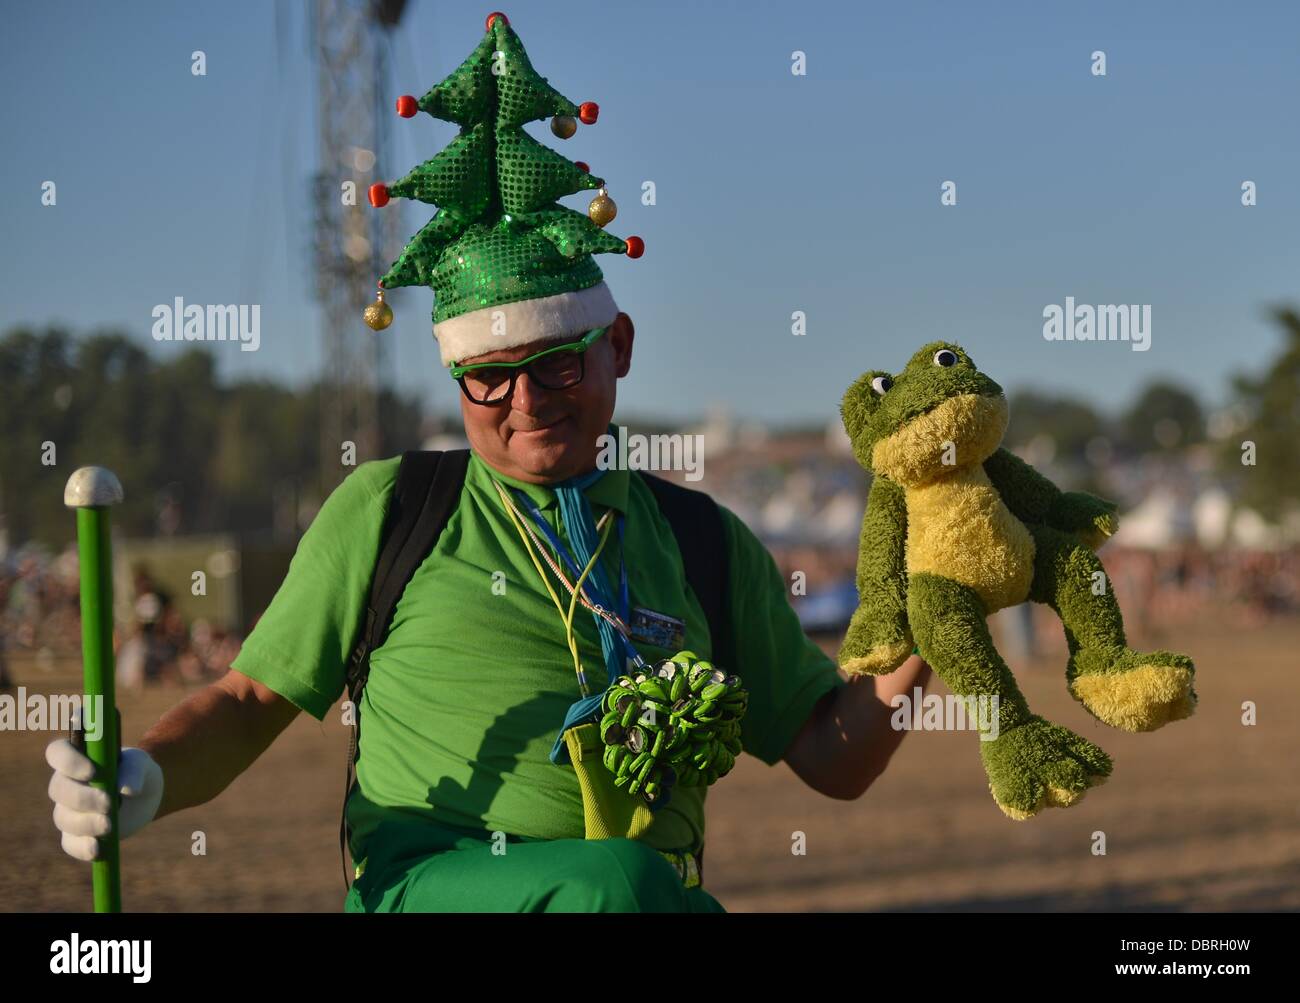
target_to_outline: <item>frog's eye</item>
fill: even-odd
[[[891,377],[887,376],[878,376],[873,379],[871,383],[873,391],[879,395],[884,395],[893,386],[893,381]]]
[[[946,349],[941,349],[935,353],[933,360],[936,365],[944,367],[950,367],[955,365],[959,360],[957,355],[953,351]]]

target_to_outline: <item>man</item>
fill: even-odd
[[[385,287],[432,280],[436,296],[434,333],[461,389],[461,411],[472,452],[459,498],[442,534],[403,592],[384,643],[374,651],[360,706],[361,748],[347,815],[359,876],[346,900],[348,911],[721,911],[721,905],[666,858],[698,860],[704,844],[704,787],[678,787],[638,837],[590,838],[590,799],[557,734],[568,731],[581,690],[574,665],[598,695],[632,651],[652,663],[686,649],[708,658],[713,646],[701,604],[685,579],[677,541],[644,480],[634,471],[597,469],[598,438],[610,430],[618,380],[630,372],[635,329],[619,310],[589,251],[624,249],[623,243],[564,216],[556,237],[554,209],[534,228],[492,203],[447,234],[417,237],[382,282]],[[396,458],[361,464],[329,498],[301,541],[285,581],[227,675],[170,711],[123,758],[120,832],[124,837],[156,817],[209,801],[255,760],[302,710],[322,719],[342,694],[349,655],[364,606],[400,461]],[[832,663],[801,631],[776,564],[752,533],[725,507],[721,513],[728,572],[726,609],[734,666],[750,697],[740,730],[745,750],[771,765],[783,760],[812,788],[837,799],[857,799],[883,770],[904,735],[889,726],[891,696],[924,683],[929,670],[916,656],[889,677],[842,680]],[[88,786],[90,764],[63,740],[49,748],[56,822],[70,855],[91,860],[107,827],[107,796]],[[626,577],[628,606],[678,634],[618,637],[598,614],[581,608],[567,624],[557,607],[564,592],[562,551],[572,548],[592,570],[592,593],[614,606],[612,583]],[[496,52],[523,53],[503,17],[494,14],[486,42],[456,73],[472,79]],[[594,528],[606,514],[621,526],[593,557]],[[425,110],[447,110],[437,87],[424,100]]]

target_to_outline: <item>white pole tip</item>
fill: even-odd
[[[95,466],[86,466],[78,469],[71,475],[65,487],[64,505],[71,508],[100,507],[120,503],[125,496],[117,476],[107,468]]]

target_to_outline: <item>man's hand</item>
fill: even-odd
[[[851,677],[847,684],[828,693],[817,705],[783,757],[792,770],[810,787],[830,797],[849,801],[859,797],[884,770],[906,732],[895,730],[890,723],[894,710],[891,702],[897,694],[908,693],[916,686],[924,687],[930,676],[930,667],[918,656],[910,656],[895,672],[882,676],[863,675]]]
[[[89,782],[95,776],[95,765],[66,738],[54,741],[46,748],[46,760],[54,771],[47,792],[54,803],[53,818],[55,826],[62,834],[62,847],[70,856],[83,861],[94,861],[99,855],[98,838],[110,832],[110,798],[108,792],[91,786]],[[126,748],[121,751],[118,767],[118,781],[121,798],[118,813],[119,839],[125,839],[145,826],[157,813],[163,791],[163,773],[157,763],[141,748]]]

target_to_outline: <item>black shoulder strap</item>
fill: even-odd
[[[716,502],[706,493],[676,484],[658,476],[641,471],[640,475],[655,497],[661,512],[672,528],[681,553],[686,578],[703,609],[712,639],[712,660],[732,671],[737,671],[732,655],[732,642],[727,590],[729,570],[722,517]]]
[[[711,636],[711,661],[731,671],[741,671],[735,663],[728,595],[729,565],[722,516],[717,504],[708,494],[676,484],[641,470],[640,475],[655,497],[661,512],[672,528],[683,562],[685,578],[702,606]],[[702,846],[696,858],[702,879],[704,864],[704,851]]]
[[[346,687],[352,706],[352,725],[344,799],[344,814],[340,828],[340,844],[344,859],[345,885],[348,881],[346,806],[355,779],[354,770],[359,743],[360,702],[369,674],[371,653],[384,641],[396,606],[408,582],[431,551],[458,504],[469,461],[469,449],[446,451],[410,451],[403,453],[382,532],[380,554],[374,569],[367,604],[347,668]]]
[[[458,503],[468,464],[469,450],[448,451],[407,451],[402,457],[382,533],[380,554],[375,566],[362,625],[348,666],[347,687],[350,699],[357,702],[368,678],[370,653],[384,641],[395,608],[408,582],[432,549]]]

